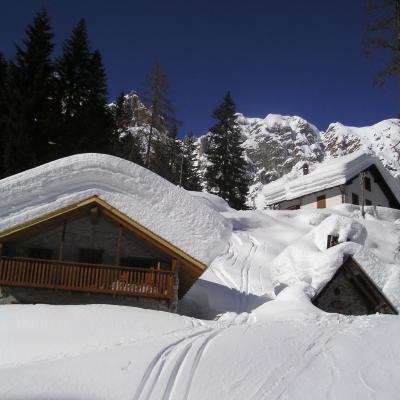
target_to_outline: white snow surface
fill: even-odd
[[[24,399],[83,399],[132,400],[230,399],[267,400],[374,399],[397,400],[400,389],[400,318],[396,315],[347,316],[325,313],[312,305],[311,298],[323,288],[343,262],[345,256],[352,255],[396,308],[400,310],[400,210],[367,207],[365,220],[358,206],[343,205],[334,209],[283,211],[234,211],[219,197],[196,192],[196,205],[207,208],[221,217],[231,229],[227,247],[214,243],[220,249],[207,270],[189,291],[179,305],[180,315],[129,307],[98,305],[80,306],[0,305],[0,398],[5,400]],[[339,245],[326,249],[327,234],[339,234]]]
[[[181,249],[196,259],[208,265],[226,246],[231,234],[231,225],[224,217],[192,196],[184,190],[179,188],[146,169],[128,161],[108,155],[90,153],[75,155],[57,160],[10,177],[0,180],[0,232],[92,196],[96,195],[126,215]]]
[[[255,204],[256,208],[262,209],[266,206],[271,205],[286,200],[294,199],[305,195],[344,184],[372,165],[375,165],[398,200],[400,201],[400,186],[397,180],[388,173],[386,169],[378,158],[365,153],[364,151],[359,151],[341,157],[328,159],[321,163],[317,163],[309,165],[309,174],[303,176],[303,171],[301,167],[304,163],[299,163],[302,165],[296,165],[290,173],[285,175],[279,179],[264,186],[255,199]]]

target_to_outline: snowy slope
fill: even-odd
[[[259,319],[251,323],[233,319],[221,321],[201,321],[153,311],[111,306],[7,306],[0,308],[0,320],[9,322],[0,332],[0,396],[2,400],[64,399],[129,400],[160,399],[181,400],[227,399],[232,400],[319,399],[397,399],[400,388],[400,340],[400,322],[398,317],[389,316],[351,317],[327,315],[303,308],[300,314],[290,296],[283,296],[278,308],[259,311]]]
[[[162,237],[203,263],[208,264],[226,247],[231,233],[230,223],[218,213],[200,202],[184,190],[179,188],[153,173],[135,164],[116,157],[100,154],[81,154],[60,159],[10,177],[0,180],[0,232],[92,196],[96,195],[148,229]],[[196,241],[191,240],[195,237]]]
[[[310,297],[319,290],[339,266],[344,253],[354,253],[359,261],[364,257],[368,260],[367,271],[396,306],[400,306],[398,250],[400,241],[400,211],[378,208],[378,215],[369,213],[364,221],[357,206],[348,206],[333,210],[265,211],[234,212],[215,196],[207,195],[200,199],[229,220],[234,230],[228,251],[222,251],[202,277],[189,292],[181,305],[181,311],[191,312],[206,318],[215,318],[222,313],[217,321],[208,321],[160,312],[133,308],[112,306],[28,306],[12,305],[0,307],[0,399],[147,399],[251,399],[306,399],[341,398],[397,399],[400,388],[400,344],[396,339],[400,333],[399,316],[346,317],[322,312],[311,305]],[[321,241],[331,232],[353,240],[327,250]]]
[[[353,254],[378,287],[399,310],[400,302],[400,211],[379,207],[375,210],[369,207],[363,220],[359,206],[343,205],[335,209],[284,211],[235,211],[215,195],[196,193],[195,198],[188,192],[170,188],[164,181],[116,159],[107,159],[107,169],[98,159],[84,160],[78,158],[65,173],[63,163],[10,178],[0,192],[11,210],[16,199],[14,211],[37,212],[45,194],[55,204],[56,176],[60,178],[59,185],[71,184],[76,194],[90,182],[109,201],[115,200],[110,193],[124,194],[128,197],[117,197],[127,213],[131,212],[129,202],[143,199],[142,189],[160,201],[158,186],[164,195],[162,211],[177,218],[170,235],[179,239],[174,232],[189,222],[195,222],[194,232],[185,230],[188,245],[209,251],[211,265],[182,300],[178,308],[185,316],[135,308],[98,305],[84,306],[0,305],[0,398],[5,400],[24,399],[84,399],[131,400],[232,399],[267,400],[374,399],[397,400],[400,387],[400,316],[379,315],[352,317],[325,313],[311,305],[311,299],[333,275],[342,262],[345,254]],[[338,234],[341,244],[326,250],[327,234]],[[19,214],[8,215],[4,206],[0,213],[5,222]],[[59,201],[68,199],[67,192],[59,195]],[[181,220],[177,207],[184,207]],[[26,211],[20,204],[28,200]],[[195,220],[207,219],[203,226]],[[153,227],[161,228],[149,217]],[[27,190],[34,192],[28,198]]]
[[[306,294],[311,297],[318,293],[331,278],[342,263],[345,255],[355,255],[377,286],[381,289],[394,305],[400,307],[400,211],[379,207],[366,209],[366,219],[362,219],[360,207],[351,205],[343,205],[334,209],[287,211],[266,210],[262,211],[227,211],[222,213],[233,224],[233,233],[228,250],[218,256],[187,294],[179,306],[181,312],[203,318],[214,318],[219,314],[227,311],[238,312],[250,312],[260,305],[275,299],[277,294],[286,287],[305,287]],[[338,235],[341,244],[330,249],[326,249],[326,239],[328,235]]]
[[[238,212],[223,206],[220,199],[206,194],[205,201],[214,208],[224,209],[221,213],[232,223],[234,230],[229,249],[216,258],[209,269],[188,294],[182,306],[196,311],[204,317],[213,318],[222,313],[217,320],[203,320],[155,311],[124,307],[99,305],[81,306],[10,305],[0,307],[0,399],[91,399],[124,400],[195,399],[304,400],[336,399],[350,400],[362,398],[397,400],[400,387],[400,318],[396,316],[376,316],[350,317],[325,313],[312,306],[310,299],[339,266],[344,253],[355,253],[370,273],[396,306],[400,306],[399,266],[396,253],[400,240],[400,211],[379,208],[378,215],[368,214],[365,220],[361,219],[359,207],[353,206],[341,207],[335,210],[261,211]],[[349,237],[352,241],[326,250],[321,238],[330,233],[338,233],[340,237]]]

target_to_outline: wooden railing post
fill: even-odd
[[[179,265],[177,260],[175,259],[173,259],[171,265],[171,271],[174,273],[169,276],[168,292],[167,292],[169,300],[172,301],[173,301],[175,293],[174,292],[174,287],[176,274],[178,273],[178,269]]]
[[[172,263],[172,272],[159,269],[129,268],[106,265],[85,264],[66,261],[47,260],[7,257],[2,256],[0,260],[0,285],[19,286],[33,288],[43,288],[57,290],[67,290],[94,293],[102,293],[116,295],[126,295],[173,299],[175,294],[174,287],[178,266],[177,262]]]

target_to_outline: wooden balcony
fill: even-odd
[[[175,271],[167,271],[156,269],[133,268],[105,265],[85,264],[73,262],[9,257],[0,257],[0,286],[49,289],[116,295],[147,297],[172,300],[174,295],[173,290]]]

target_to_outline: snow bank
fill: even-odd
[[[174,399],[267,400],[374,399],[397,400],[400,389],[400,340],[400,319],[395,316],[347,317],[334,314],[328,315],[299,300],[301,287],[283,291],[278,300],[265,305],[252,317],[227,315],[219,321],[201,321],[154,311],[114,306],[0,306],[0,319],[3,323],[0,332],[0,398],[4,400],[24,399],[147,400]]]
[[[353,242],[362,245],[365,243],[367,236],[367,232],[364,226],[356,220],[343,216],[335,215],[331,215],[319,224],[313,231],[313,241],[320,251],[326,250],[327,246],[327,239],[328,235],[333,235],[338,237],[339,243],[346,242]]]
[[[387,171],[378,158],[372,156],[360,151],[341,157],[327,160],[322,163],[309,165],[309,175],[302,175],[302,171],[295,168],[288,174],[279,179],[264,186],[259,194],[255,197],[255,204],[258,209],[262,209],[267,205],[271,205],[286,200],[291,200],[312,193],[344,184],[372,165],[376,166],[398,200],[400,201],[400,187],[398,183]]]
[[[200,201],[213,209],[218,212],[224,212],[231,211],[233,210],[225,200],[220,197],[216,195],[204,192],[194,191],[189,191],[190,194],[194,197]]]
[[[180,308],[200,317],[214,319],[208,321],[161,312],[116,306],[74,306],[14,305],[0,306],[0,398],[5,400],[22,399],[95,399],[120,400],[197,399],[300,400],[341,399],[346,400],[370,398],[396,400],[400,389],[400,320],[398,316],[378,315],[355,317],[325,313],[311,304],[311,297],[325,285],[342,264],[344,255],[351,254],[396,307],[400,307],[400,267],[397,253],[400,247],[400,212],[387,209],[367,210],[367,219],[361,219],[359,207],[347,205],[328,210],[266,211],[234,211],[213,195],[196,194],[192,204],[209,211],[207,215],[223,215],[229,236],[228,246],[220,251],[209,267],[180,303]],[[340,245],[326,249],[326,237],[329,233],[339,235]],[[121,191],[122,183],[110,181]],[[166,187],[173,195],[178,190]],[[212,250],[215,244],[207,242]]]
[[[203,263],[208,264],[225,248],[231,234],[231,225],[225,218],[184,190],[179,188],[153,173],[131,162],[112,156],[101,154],[79,154],[55,161],[7,178],[0,181],[0,231],[23,223],[63,207],[73,204],[91,196],[96,195],[142,225],[170,242]]]
[[[306,285],[308,301],[327,284],[348,255],[358,255],[360,264],[378,287],[397,308],[400,300],[400,226],[399,211],[380,207],[367,209],[366,219],[362,219],[360,207],[346,204],[330,209],[309,209],[285,211],[266,210],[260,211],[228,211],[222,213],[231,222],[234,231],[227,250],[214,260],[209,268],[195,284],[180,304],[180,312],[208,319],[225,312],[250,313],[264,303],[269,308],[285,289]],[[327,235],[338,235],[340,244],[327,250]],[[298,300],[298,305],[302,303],[302,295]]]

